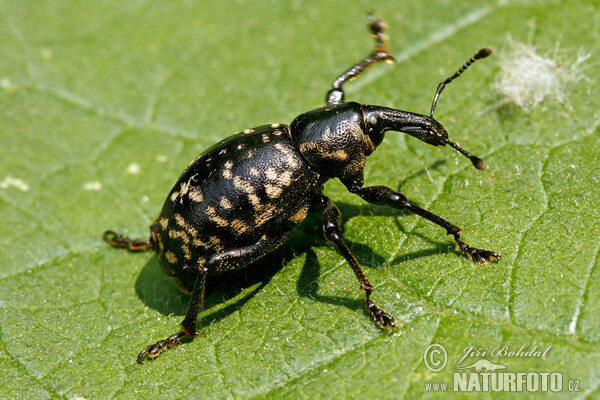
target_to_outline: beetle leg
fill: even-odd
[[[146,248],[153,248],[155,241],[154,232],[151,227],[152,236],[148,241],[138,240],[132,239],[128,237],[125,237],[113,231],[108,230],[103,233],[103,239],[109,242],[112,246],[119,247],[123,247],[128,249],[131,251],[138,251],[142,250]]]
[[[186,336],[194,338],[197,333],[197,317],[203,307],[204,301],[206,278],[208,271],[221,272],[243,267],[259,259],[265,255],[273,251],[286,241],[292,231],[281,231],[279,234],[265,235],[253,245],[238,248],[221,253],[211,258],[202,269],[201,268],[195,282],[187,312],[180,326],[183,331],[170,336],[147,347],[138,354],[137,360],[139,364],[147,356],[151,358],[155,358],[165,350],[177,344],[182,337]]]
[[[383,33],[386,28],[386,24],[382,19],[378,19],[370,14],[368,16],[370,21],[369,26],[370,31],[376,42],[376,47],[374,51],[342,74],[333,82],[332,87],[327,94],[326,101],[327,105],[339,104],[344,102],[344,92],[341,86],[346,82],[358,78],[361,73],[377,62],[383,62],[394,63],[394,58],[389,51],[389,47],[387,41],[387,36]]]
[[[178,344],[180,339],[187,335],[183,332],[179,332],[179,333],[171,335],[164,340],[161,340],[147,347],[138,354],[137,358],[137,362],[141,364],[143,360],[146,356],[150,358],[156,358],[161,353],[168,348],[170,348]]]
[[[483,249],[475,248],[460,240],[461,229],[437,215],[432,213],[409,202],[405,196],[387,187],[383,186],[361,187],[355,183],[345,184],[350,192],[357,194],[366,201],[373,204],[390,206],[397,209],[406,209],[432,222],[445,229],[449,235],[452,235],[462,254],[465,254],[472,260],[478,264],[483,265],[493,258],[497,259],[501,256],[495,252]]]
[[[365,290],[366,296],[366,305],[367,309],[373,316],[375,320],[382,329],[388,326],[393,327],[395,326],[394,318],[382,310],[371,300],[370,295],[374,289],[354,256],[343,239],[340,227],[340,220],[341,216],[339,211],[333,202],[325,196],[322,196],[321,202],[324,209],[323,213],[324,219],[324,230],[326,237],[335,244],[353,270],[360,284],[360,289]]]
[[[137,362],[141,364],[142,360],[147,356],[150,358],[155,358],[167,349],[172,347],[179,343],[180,339],[185,336],[194,337],[196,334],[196,322],[197,316],[203,306],[204,300],[206,277],[209,268],[205,267],[200,269],[198,276],[196,279],[191,296],[190,304],[186,313],[184,320],[180,325],[183,331],[169,336],[165,340],[160,340],[155,343],[148,346],[139,353],[137,357]],[[193,319],[193,325],[190,329],[190,324],[184,325],[187,319]]]

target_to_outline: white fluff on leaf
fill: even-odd
[[[560,61],[557,56],[558,46],[552,58],[537,54],[535,47],[514,41],[509,37],[507,49],[500,53],[499,65],[501,70],[495,86],[502,96],[501,104],[513,103],[528,113],[546,99],[554,99],[562,103],[566,101],[566,88],[568,84],[586,78],[579,70],[580,65],[589,58],[591,54],[579,54],[574,61]]]

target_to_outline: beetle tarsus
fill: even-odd
[[[178,344],[180,339],[187,335],[183,332],[179,332],[179,333],[168,336],[166,339],[157,341],[157,342],[147,347],[140,352],[137,357],[137,363],[141,364],[145,357],[153,359],[159,356],[163,352],[168,349],[173,347]]]
[[[154,242],[153,238],[146,241],[132,239],[128,237],[125,237],[111,230],[106,230],[103,235],[103,239],[108,242],[115,247],[121,247],[126,248],[131,251],[139,251],[143,250],[147,248],[154,248]]]
[[[455,236],[455,240],[459,247],[460,253],[466,254],[471,260],[480,265],[485,265],[493,258],[497,260],[501,257],[499,253],[492,251],[472,247],[467,244],[459,239],[457,234]]]
[[[366,304],[367,302],[367,310],[372,314],[374,319],[380,328],[388,328],[386,327],[395,328],[395,321],[394,317],[388,314],[377,306],[371,299],[369,295],[367,295]]]

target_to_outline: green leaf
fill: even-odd
[[[134,357],[145,346],[177,331],[188,301],[162,273],[152,252],[134,254],[109,247],[100,237],[105,228],[144,238],[177,174],[203,149],[238,130],[271,122],[289,123],[296,115],[321,105],[333,78],[372,49],[365,17],[373,2],[237,2],[228,6],[212,2],[42,2],[0,1],[0,280],[0,366],[4,375],[1,398],[391,398],[438,397],[425,391],[426,382],[452,382],[455,364],[469,345],[481,351],[460,364],[469,365],[481,358],[507,366],[507,372],[560,372],[566,380],[579,380],[579,397],[600,396],[600,298],[599,237],[600,103],[597,93],[599,32],[598,5],[588,2],[501,1],[488,5],[478,2],[377,2],[375,13],[388,21],[391,48],[398,60],[397,66],[379,65],[347,87],[347,99],[427,113],[436,84],[452,73],[481,46],[495,48],[493,57],[479,62],[444,91],[435,114],[453,139],[488,162],[488,171],[476,171],[465,158],[450,149],[435,149],[403,134],[391,133],[368,161],[365,177],[368,185],[386,185],[402,191],[411,201],[460,225],[466,242],[502,253],[500,262],[480,267],[459,254],[453,241],[438,227],[415,216],[366,204],[333,180],[324,188],[344,214],[345,237],[375,288],[374,299],[397,320],[394,332],[380,331],[364,308],[364,296],[344,259],[322,238],[319,216],[311,217],[295,232],[288,245],[248,271],[213,283],[202,316],[200,337],[139,366]],[[529,113],[504,101],[496,89],[502,56],[509,48],[509,37],[568,69],[582,51],[592,57],[576,67],[586,77],[563,87],[564,102],[549,97]],[[423,363],[424,350],[435,342],[447,349],[449,364],[441,373],[432,373]],[[544,358],[488,354],[506,345],[514,352],[526,343],[548,351]]]

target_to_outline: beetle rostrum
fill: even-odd
[[[492,50],[482,49],[454,74],[439,85],[435,94],[430,116],[379,106],[344,101],[343,84],[357,77],[370,66],[379,62],[393,62],[384,34],[385,22],[370,16],[369,28],[376,42],[375,50],[336,79],[327,94],[325,106],[299,115],[290,125],[273,124],[245,130],[227,138],[208,149],[192,162],[174,184],[157,219],[150,227],[151,237],[148,241],[134,240],[106,230],[104,236],[111,244],[132,250],[155,249],[163,272],[171,277],[181,290],[191,294],[188,310],[180,325],[182,330],[143,349],[136,358],[139,363],[146,357],[154,358],[185,336],[194,337],[197,333],[197,317],[202,308],[207,276],[217,276],[226,271],[244,267],[258,260],[284,243],[290,235],[293,226],[301,223],[309,212],[322,212],[325,236],[335,244],[354,272],[366,297],[366,308],[380,327],[394,327],[394,318],[377,306],[372,299],[373,287],[343,238],[340,226],[340,213],[332,201],[323,194],[323,185],[328,179],[337,178],[353,193],[372,204],[408,210],[444,228],[448,235],[452,235],[460,250],[479,265],[500,257],[499,253],[473,247],[460,240],[461,229],[442,218],[409,202],[404,195],[384,186],[364,186],[363,171],[367,157],[381,144],[387,131],[404,132],[434,146],[449,145],[470,159],[476,168],[485,170],[485,163],[449,140],[447,131],[433,116],[437,101],[444,87],[468,68],[475,60],[488,56]]]

